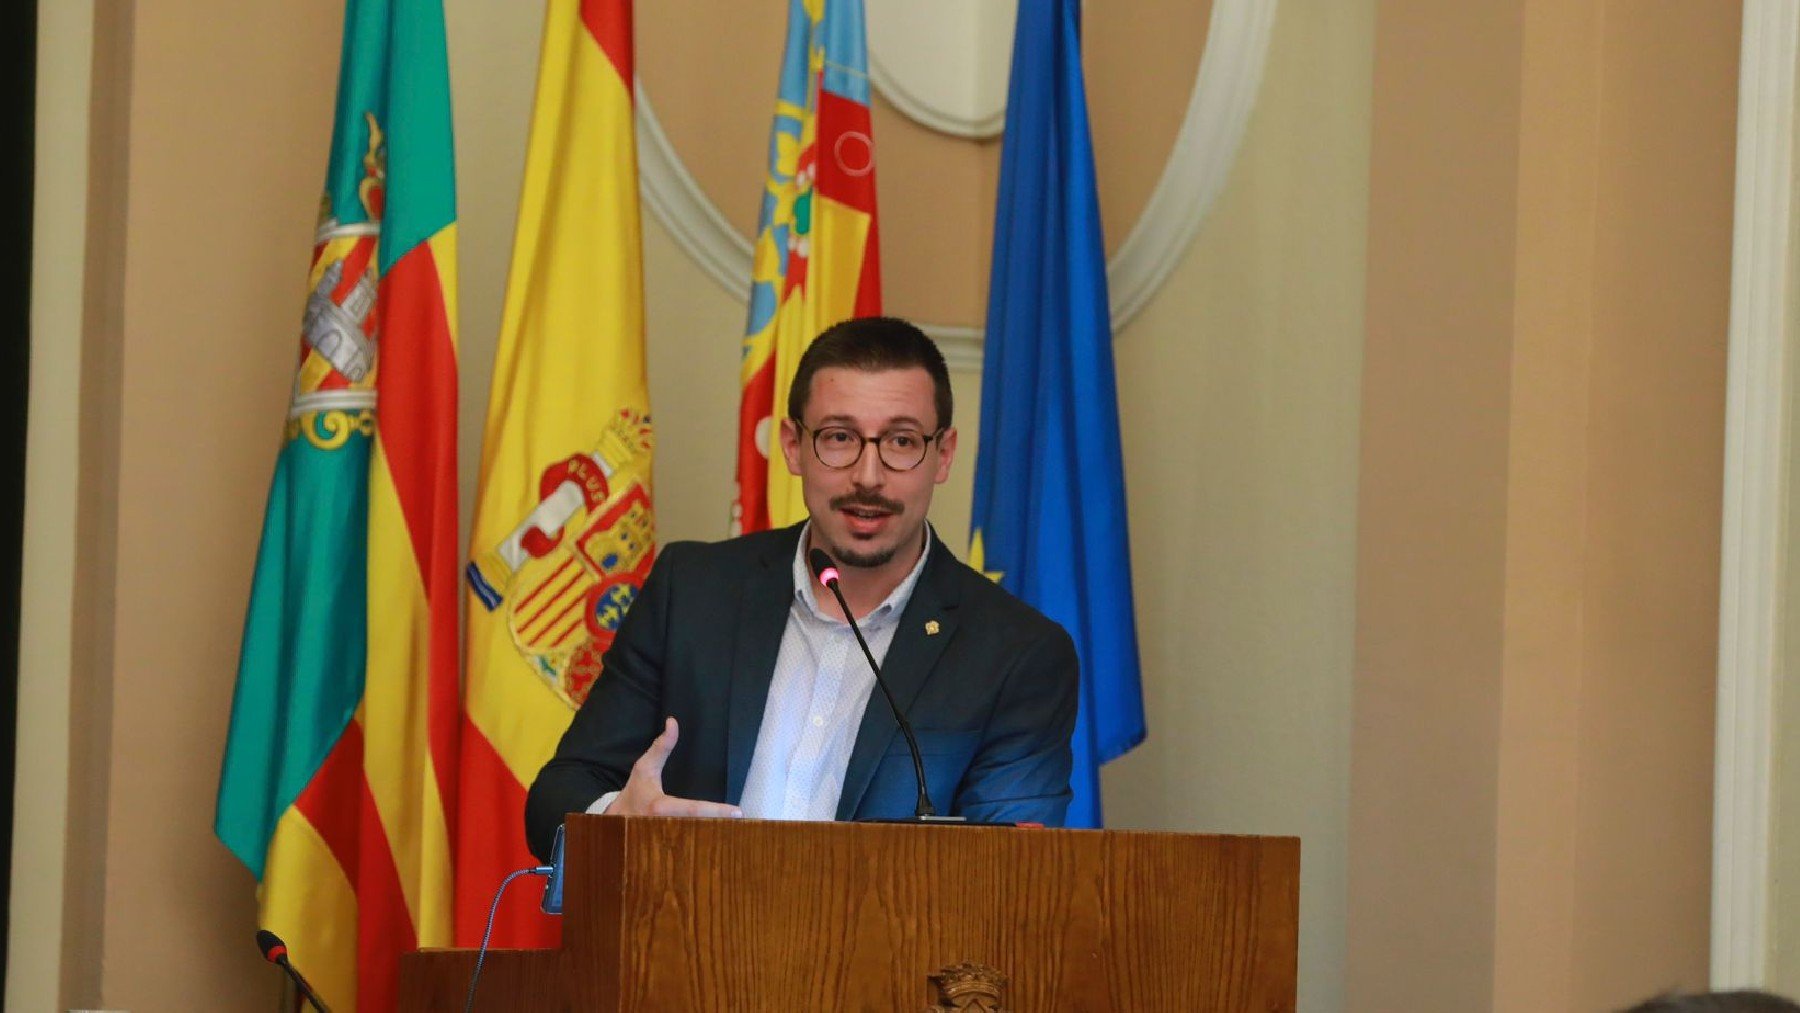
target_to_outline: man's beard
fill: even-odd
[[[830,553],[840,565],[849,567],[871,569],[880,567],[891,561],[899,550],[900,546],[896,545],[885,550],[865,551],[852,550],[833,545]]]
[[[840,566],[870,569],[880,567],[891,561],[901,549],[911,541],[911,537],[904,537],[886,549],[862,550],[834,544],[827,546],[829,553]],[[833,498],[828,505],[834,513],[851,507],[862,506],[886,511],[896,519],[904,514],[904,504],[880,496],[874,493],[854,493]]]

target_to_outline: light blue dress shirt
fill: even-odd
[[[846,770],[876,680],[848,624],[821,609],[818,594],[830,595],[811,576],[805,557],[810,524],[799,539],[793,564],[794,593],[741,802],[746,818],[829,821],[836,817]],[[884,601],[857,622],[877,662],[884,660],[900,619],[923,570],[931,547],[928,527],[925,545],[916,566]]]
[[[795,589],[740,806],[747,818],[828,821],[835,819],[847,766],[876,680],[848,624],[822,610],[816,592],[830,594],[815,582],[805,561],[810,524],[801,532],[792,566]],[[932,535],[927,526],[924,548],[916,565],[888,597],[858,623],[876,661],[884,661],[900,619],[922,573],[931,549]],[[607,792],[586,809],[590,813],[605,813],[619,792]]]

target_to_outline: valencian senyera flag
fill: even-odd
[[[1073,637],[1081,663],[1081,692],[1068,826],[1101,826],[1098,767],[1139,744],[1145,733],[1135,629],[1119,424],[1103,246],[1081,62],[1078,0],[1046,0],[1019,4],[1006,115],[985,339],[979,446],[972,517],[971,563],[1064,627]]]
[[[284,938],[295,962],[334,1009],[379,1011],[395,1007],[399,953],[452,940],[451,833],[456,806],[458,542],[456,487],[455,211],[451,124],[443,17],[439,0],[352,0],[347,4],[333,137],[299,340],[299,362],[263,525],[245,628],[215,822],[218,837],[258,877],[261,924]]]
[[[549,0],[545,22],[535,105],[487,419],[468,565],[467,674],[461,769],[465,816],[458,830],[457,937],[464,945],[478,944],[493,893],[508,872],[537,864],[528,852],[522,823],[526,791],[598,678],[604,654],[651,566],[655,542],[650,489],[652,434],[644,358],[640,219],[634,134],[632,4],[627,0]],[[531,890],[515,890],[505,898],[494,927],[496,946],[550,945],[560,936],[556,921],[539,913]]]
[[[786,41],[767,156],[768,167],[755,242],[746,334],[743,341],[733,534],[792,524],[806,515],[798,480],[789,474],[780,454],[771,452],[786,406],[787,390],[802,352],[826,327],[848,318],[881,313],[875,175],[863,0],[789,0]]]

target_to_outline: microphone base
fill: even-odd
[[[954,815],[930,815],[922,816],[917,815],[904,817],[869,817],[854,821],[860,823],[890,824],[951,825],[966,825],[1009,826],[1014,824],[1008,823],[972,823],[967,817]]]

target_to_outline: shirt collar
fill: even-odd
[[[858,622],[880,621],[899,613],[907,603],[922,574],[935,537],[928,523],[924,528],[925,534],[923,551],[915,565],[902,582],[873,610]],[[796,597],[815,618],[837,621],[821,611],[815,592],[816,582],[812,577],[805,559],[811,525],[809,520],[800,532],[793,563],[793,577]]]

